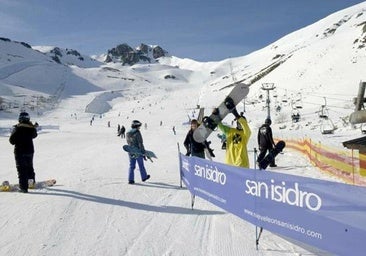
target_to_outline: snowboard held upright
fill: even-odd
[[[278,141],[273,149],[258,163],[260,169],[266,169],[271,162],[273,162],[273,161],[276,157],[285,147],[285,142],[281,140],[282,141]]]
[[[227,96],[224,100],[215,110],[210,116],[205,116],[202,120],[202,124],[193,132],[193,137],[196,142],[204,142],[208,137],[216,128],[219,123],[234,109],[236,105],[248,95],[249,91],[249,85],[242,83],[238,83]]]

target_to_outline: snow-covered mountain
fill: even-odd
[[[57,47],[38,47],[30,48],[25,44],[0,39],[0,69],[1,81],[0,88],[5,99],[14,100],[11,96],[19,96],[25,90],[32,90],[34,95],[42,95],[48,98],[64,98],[76,94],[83,94],[100,90],[124,90],[137,87],[166,85],[168,89],[171,84],[179,84],[183,86],[191,86],[199,76],[202,84],[202,102],[196,102],[211,107],[217,103],[206,97],[211,102],[204,102],[204,95],[214,93],[221,94],[221,89],[236,80],[242,80],[253,85],[247,103],[254,103],[263,98],[264,91],[260,89],[263,84],[273,83],[276,88],[273,96],[277,96],[276,108],[288,102],[301,99],[303,104],[301,112],[307,113],[312,106],[306,106],[306,102],[316,98],[320,105],[326,102],[329,106],[333,105],[346,108],[349,113],[353,107],[351,101],[356,94],[359,82],[364,79],[363,71],[366,64],[366,33],[365,4],[362,3],[333,14],[309,26],[288,35],[262,49],[245,56],[216,62],[202,63],[191,60],[174,57],[160,57],[159,63],[149,64],[139,64],[131,66],[123,66],[119,63],[105,63],[91,59],[75,50],[64,49]]]

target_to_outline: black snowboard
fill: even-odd
[[[282,141],[278,141],[274,148],[258,163],[260,169],[266,169],[268,166],[275,158],[285,147],[285,142],[281,140]]]

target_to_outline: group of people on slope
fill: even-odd
[[[33,124],[30,120],[30,115],[26,112],[21,112],[18,119],[18,124],[14,125],[13,129],[9,138],[10,143],[14,146],[14,153],[19,182],[19,187],[21,192],[28,193],[29,181],[35,182],[35,174],[33,166],[33,160],[34,150],[33,139],[37,137],[37,123]],[[235,128],[230,127],[220,123],[218,125],[219,129],[223,132],[226,138],[226,163],[231,165],[249,168],[249,161],[247,149],[248,142],[251,135],[251,131],[246,119],[242,113],[240,116],[235,107],[230,112],[235,116],[236,124]],[[140,130],[142,123],[137,120],[132,120],[131,129],[126,134],[126,140],[128,145],[135,147],[142,152],[138,155],[129,153],[128,184],[135,184],[134,171],[136,167],[136,162],[139,168],[141,179],[144,182],[150,178],[145,168],[144,163],[146,159],[144,155],[145,151],[143,140]],[[205,158],[205,148],[211,157],[215,157],[213,151],[210,147],[210,143],[206,140],[201,143],[195,141],[193,135],[199,124],[194,118],[191,122],[191,127],[186,136],[184,143],[188,156],[193,156]],[[275,145],[272,134],[271,121],[268,117],[259,129],[257,138],[260,152],[257,159],[258,162],[262,160],[268,151],[272,150]],[[276,166],[274,160],[269,166]]]
[[[33,124],[30,120],[30,115],[26,112],[20,112],[18,119],[18,124],[14,125],[8,141],[14,146],[14,154],[19,183],[19,192],[27,193],[29,187],[35,185],[35,173],[33,165],[34,148],[33,139],[38,136],[37,129],[38,125],[37,123]],[[141,124],[138,120],[134,120],[131,125],[131,130],[126,133],[126,140],[128,145],[138,148],[143,153],[140,155],[129,154],[129,160],[128,183],[133,184],[135,183],[134,176],[134,171],[136,167],[136,163],[138,164],[141,176],[141,180],[144,182],[150,178],[150,176],[146,171],[143,161],[147,159],[143,155],[145,151],[142,136],[140,130]]]
[[[243,113],[239,114],[234,106],[231,112],[235,117],[236,125],[235,129],[220,122],[217,127],[222,131],[226,140],[226,150],[225,163],[232,165],[247,168],[249,168],[249,161],[247,147],[248,142],[251,135],[251,130]],[[213,150],[209,146],[209,144],[206,140],[202,143],[195,141],[192,135],[199,125],[198,120],[194,119],[191,122],[191,127],[186,136],[184,141],[184,145],[187,151],[186,156],[194,156],[202,158],[205,158],[205,149],[207,149],[211,156],[214,157]],[[256,162],[260,162],[266,155],[269,152],[274,148],[275,144],[272,133],[271,124],[271,119],[267,118],[262,126],[258,130],[257,140],[260,152]],[[270,166],[272,167],[276,166],[274,159]]]

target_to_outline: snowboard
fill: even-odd
[[[226,97],[222,103],[218,106],[210,116],[205,116],[202,120],[202,124],[196,128],[193,134],[194,141],[201,143],[205,141],[209,136],[216,128],[219,122],[220,122],[230,113],[232,109],[228,109],[227,104],[233,105],[235,106],[248,95],[249,91],[249,85],[242,83],[238,83]]]
[[[281,140],[282,141],[278,141],[273,149],[258,163],[260,169],[266,169],[268,166],[275,158],[285,147],[285,142]]]
[[[56,184],[56,180],[54,179],[48,179],[50,180],[46,180],[34,183],[29,185],[28,189],[39,189],[52,186]],[[1,185],[0,186],[0,192],[11,192],[20,191],[19,184],[10,184],[9,181],[3,181]]]
[[[131,154],[132,156],[136,158],[142,155],[146,156],[152,163],[152,158],[157,158],[156,154],[153,152],[149,150],[145,150],[145,153],[142,153],[141,150],[136,147],[128,145],[124,145],[123,148],[123,150]]]

